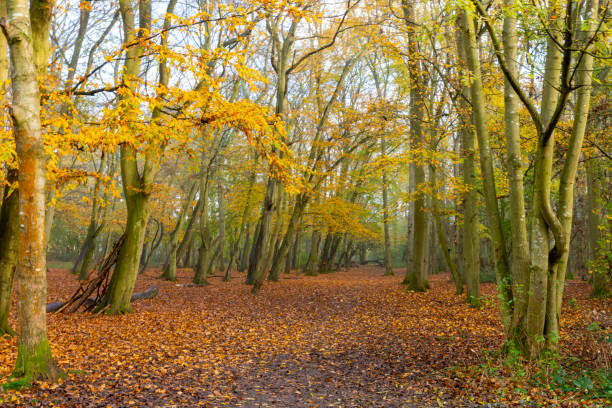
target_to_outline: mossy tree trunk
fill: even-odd
[[[547,26],[548,37],[540,107],[539,112],[536,105],[523,89],[517,77],[509,66],[487,12],[479,0],[472,0],[478,13],[482,16],[502,71],[529,114],[537,133],[537,146],[534,175],[531,220],[531,233],[529,239],[529,286],[527,290],[521,287],[514,291],[521,297],[516,303],[527,303],[524,318],[515,320],[510,331],[511,341],[519,347],[523,355],[530,359],[537,359],[547,352],[556,352],[559,335],[560,303],[563,292],[562,262],[568,249],[569,236],[563,222],[566,213],[570,213],[573,202],[570,194],[575,178],[575,167],[582,144],[582,138],[578,131],[584,118],[581,112],[589,112],[584,106],[576,106],[575,117],[576,123],[568,147],[560,182],[561,188],[559,210],[565,212],[559,216],[553,209],[551,201],[554,149],[554,132],[565,109],[570,94],[576,89],[572,83],[574,73],[581,72],[582,81],[591,79],[581,60],[577,71],[571,73],[573,54],[577,46],[585,48],[590,46],[589,40],[578,45],[574,36],[577,11],[575,2],[558,0],[548,4],[548,17],[544,22]],[[586,7],[582,25],[589,32],[598,26],[597,21],[598,1],[590,1]],[[589,82],[580,85],[584,92],[588,92]],[[586,94],[578,97],[583,103],[589,101]],[[581,57],[589,54],[587,49]]]
[[[541,210],[531,212],[530,257],[531,273],[530,277],[525,325],[525,338],[519,343],[528,357],[537,359],[543,351],[554,350],[558,341],[558,328],[556,294],[558,288],[556,278],[556,259],[551,262],[550,251],[552,242],[551,235],[551,225],[544,212],[550,202],[552,170],[554,155],[554,127],[545,135],[544,126],[549,127],[561,97],[560,91],[562,80],[560,73],[563,61],[563,54],[555,42],[562,41],[563,28],[557,21],[565,18],[565,13],[556,1],[551,7],[550,14],[555,16],[551,19],[551,27],[558,38],[548,40],[540,116],[541,123],[545,125],[538,129],[538,141],[534,178],[532,208]],[[556,242],[554,246],[562,246],[561,242]],[[560,12],[562,18],[556,18]]]
[[[487,222],[494,248],[494,255],[497,286],[500,297],[500,304],[504,326],[507,331],[511,321],[511,306],[513,297],[512,288],[512,278],[507,254],[504,234],[498,205],[493,167],[493,159],[490,145],[488,127],[488,120],[485,108],[484,93],[474,22],[469,13],[464,13],[462,20],[465,33],[464,38],[464,49],[467,66],[471,73],[470,94],[474,127],[477,135],[485,205]],[[478,293],[470,294],[474,300],[470,303],[478,305],[480,301],[475,299]]]
[[[525,320],[526,308],[527,304],[525,295],[529,287],[529,247],[525,209],[525,201],[523,177],[523,156],[521,150],[519,111],[519,100],[508,79],[504,77],[504,127],[507,155],[506,159],[509,182],[510,208],[511,249],[512,257],[512,272],[514,280],[514,299],[511,329],[514,333],[509,333],[511,338],[524,329],[519,324]],[[504,5],[506,9],[503,26],[503,38],[504,56],[508,64],[508,69],[511,75],[517,76],[517,20],[512,11],[514,0],[505,0]]]
[[[99,310],[106,309],[109,314],[122,314],[131,311],[130,300],[138,273],[140,257],[146,231],[148,212],[148,203],[154,171],[151,160],[146,160],[141,176],[138,167],[138,154],[134,147],[126,144],[120,147],[120,161],[121,175],[127,212],[127,219],[125,229],[126,238],[118,256],[117,263],[107,293],[99,306]],[[133,2],[129,0],[119,0],[119,8],[123,24],[123,34],[125,43],[136,42],[138,33],[135,18],[136,11]],[[139,75],[141,50],[134,46],[126,49],[123,70],[123,78],[135,78]],[[139,8],[139,29],[145,30],[150,28],[151,20],[151,4],[147,1],[142,1]]]
[[[45,206],[46,158],[42,136],[40,98],[37,77],[38,72],[45,73],[49,52],[49,28],[52,10],[52,2],[40,0],[7,0],[8,21],[3,21],[3,27],[10,49],[11,75],[13,96],[12,107],[12,117],[17,154],[19,161],[19,251],[16,275],[18,302],[18,330],[17,359],[12,376],[25,385],[36,379],[57,380],[62,373],[52,356],[47,336],[46,313],[47,288],[46,283]]]

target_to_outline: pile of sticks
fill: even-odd
[[[75,292],[67,302],[55,302],[47,305],[47,312],[64,313],[74,313],[81,309],[85,312],[92,311],[102,300],[107,292],[114,267],[118,259],[118,256],[125,240],[125,235],[124,233],[115,244],[111,252],[96,264],[90,272],[88,278],[80,284],[79,288]],[[97,274],[92,276],[97,269]]]

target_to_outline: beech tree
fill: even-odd
[[[53,358],[47,337],[46,316],[46,295],[45,200],[46,160],[42,136],[40,98],[37,74],[45,74],[49,52],[49,27],[53,2],[42,0],[38,1],[6,0],[7,18],[1,21],[2,29],[7,39],[10,51],[12,90],[13,95],[11,116],[13,124],[17,156],[19,164],[19,235],[18,244],[19,250],[16,272],[18,303],[18,353],[13,376],[20,382],[27,383],[40,378],[54,381],[63,374]]]

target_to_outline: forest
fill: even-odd
[[[612,1],[601,0],[0,0],[0,406],[47,407],[234,407],[611,407],[612,395]]]

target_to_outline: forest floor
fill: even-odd
[[[448,275],[430,276],[431,290],[427,293],[406,293],[400,282],[404,271],[397,270],[395,277],[384,277],[382,268],[355,269],[314,277],[284,275],[279,283],[267,283],[258,295],[250,295],[250,287],[243,284],[244,275],[235,274],[230,283],[223,283],[219,277],[211,277],[209,287],[183,287],[157,279],[158,271],[150,270],[138,278],[137,291],[156,285],[161,289],[157,298],[134,303],[134,312],[125,316],[49,315],[48,328],[54,356],[69,377],[58,384],[37,383],[28,390],[0,392],[0,406],[134,407],[238,407],[408,407],[607,406],[607,401],[584,401],[581,393],[575,390],[556,391],[548,386],[529,383],[502,369],[493,354],[502,346],[503,336],[496,305],[494,285],[483,284],[484,307],[473,310],[455,292]],[[611,302],[590,300],[586,283],[569,281],[561,344],[565,354],[579,356],[585,353],[585,316],[595,308],[610,310]],[[75,279],[63,268],[49,273],[49,301],[66,300],[76,287]],[[0,379],[8,377],[16,357],[15,339],[0,339]],[[190,283],[191,271],[180,269],[178,283]]]

